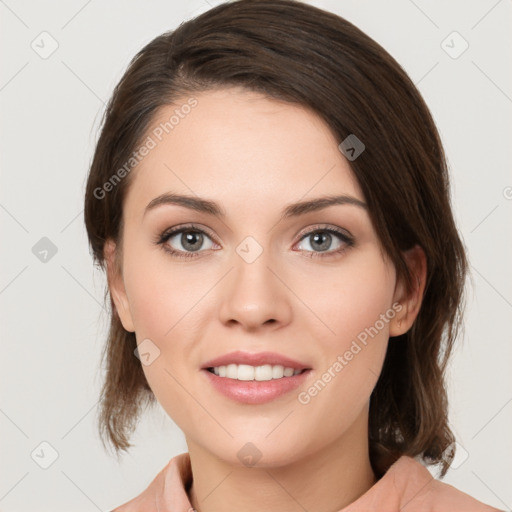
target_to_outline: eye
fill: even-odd
[[[203,229],[191,224],[186,226],[176,227],[165,231],[158,236],[154,243],[162,246],[164,250],[174,256],[181,258],[191,258],[198,257],[204,244],[205,240],[212,240],[213,236],[209,234]],[[308,257],[330,257],[338,255],[344,252],[355,244],[354,239],[347,233],[339,228],[331,227],[320,227],[316,226],[315,229],[311,230],[304,234],[299,241],[299,244],[306,240],[310,239],[309,245],[311,249],[298,249],[310,253]],[[333,250],[327,250],[333,245],[333,234],[334,240],[338,239],[338,247]],[[212,249],[212,243],[205,249]],[[179,247],[173,247],[172,242]]]
[[[203,246],[205,239],[211,240],[211,238],[203,229],[197,228],[194,224],[182,227],[175,228],[166,231],[160,235],[156,241],[157,244],[161,244],[165,250],[174,256],[186,258],[192,258],[197,256],[197,254]],[[178,245],[177,249],[173,247],[168,243],[175,239],[174,244]],[[211,247],[206,247],[206,249],[210,249]]]
[[[302,236],[300,243],[304,240],[311,240],[308,244],[312,249],[310,252],[310,257],[327,257],[341,254],[354,245],[354,239],[345,232],[338,228],[329,227],[331,228],[317,228],[308,232]],[[333,235],[341,242],[336,250],[327,250],[332,246],[333,240]]]

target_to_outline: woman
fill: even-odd
[[[110,99],[88,179],[85,201],[85,222],[94,258],[106,270],[112,310],[100,420],[101,433],[118,450],[126,450],[142,404],[158,402],[184,433],[189,451],[172,458],[145,491],[114,511],[322,510],[359,511],[437,510],[491,511],[497,510],[438,480],[420,463],[439,465],[444,476],[454,456],[455,439],[449,428],[444,373],[461,319],[467,260],[450,208],[448,175],[442,145],[427,106],[405,72],[383,48],[343,18],[303,3],[287,0],[241,0],[223,4],[153,40],[135,57]]]

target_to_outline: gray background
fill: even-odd
[[[182,433],[160,408],[144,417],[132,440],[137,446],[119,463],[103,449],[96,432],[95,418],[101,377],[99,358],[108,320],[101,303],[106,279],[92,264],[85,233],[82,207],[85,181],[104,105],[133,55],[154,37],[220,2],[212,0],[131,2],[88,0],[31,2],[0,0],[2,65],[0,70],[1,152],[0,224],[2,230],[0,288],[2,356],[0,360],[0,511],[108,511],[142,491],[172,456],[187,450]],[[447,153],[453,178],[453,202],[457,221],[469,252],[474,284],[469,288],[466,327],[450,367],[450,419],[460,445],[459,456],[444,481],[495,507],[509,510],[512,506],[512,402],[512,347],[510,329],[512,306],[512,260],[511,213],[512,209],[511,140],[512,85],[511,68],[511,0],[460,1],[392,0],[342,1],[328,0],[309,2],[342,15],[383,45],[402,65],[420,89],[437,122]],[[48,237],[57,252],[40,253],[49,246]],[[49,56],[53,44],[59,47]]]

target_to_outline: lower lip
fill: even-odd
[[[240,403],[249,404],[263,404],[271,401],[292,391],[298,387],[303,383],[310,373],[311,369],[290,377],[285,377],[278,379],[274,379],[267,381],[244,381],[218,376],[206,369],[200,370],[206,374],[211,384],[223,395]]]

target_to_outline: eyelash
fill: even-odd
[[[196,258],[198,253],[203,251],[193,252],[189,252],[179,251],[168,247],[164,244],[173,236],[185,232],[200,233],[206,235],[210,238],[214,238],[210,234],[194,224],[184,226],[165,231],[158,236],[154,242],[158,245],[162,245],[163,250],[170,254],[179,258]],[[311,235],[318,233],[329,233],[337,236],[346,244],[343,248],[333,251],[318,252],[312,251],[304,251],[311,253],[311,258],[319,257],[322,258],[331,257],[342,254],[348,249],[354,246],[354,239],[349,236],[344,232],[336,228],[318,228],[318,227],[302,235],[299,242]]]

